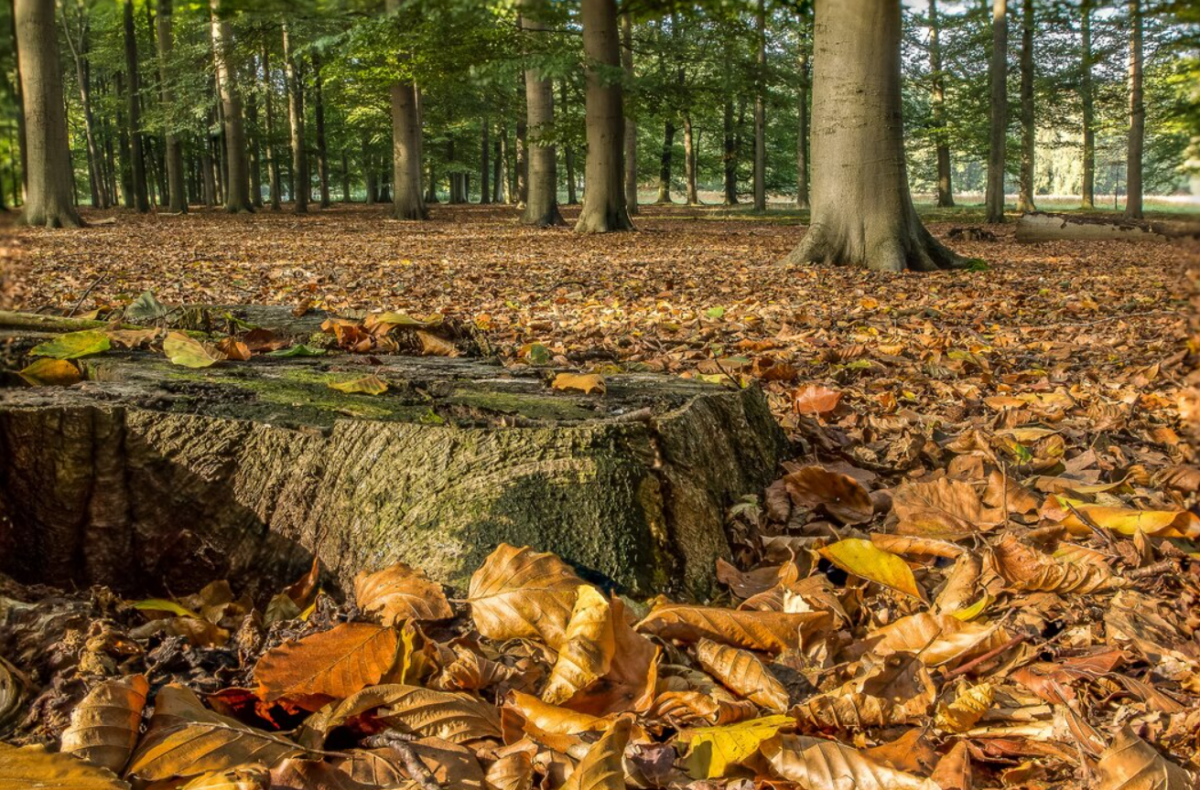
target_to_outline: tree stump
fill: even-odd
[[[128,593],[186,592],[222,577],[258,594],[268,594],[319,558],[334,584],[346,587],[357,573],[404,561],[460,592],[484,557],[501,541],[555,552],[593,578],[634,595],[668,592],[702,599],[712,592],[715,560],[731,554],[723,526],[727,507],[770,482],[786,443],[760,392],[652,374],[610,375],[604,396],[552,391],[547,369],[509,369],[481,359],[421,357],[335,355],[306,358],[257,357],[198,370],[172,366],[159,352],[113,351],[81,360],[87,380],[70,387],[27,387],[11,374],[0,388],[0,569],[24,580],[63,585],[105,584]],[[0,314],[0,346],[20,347],[88,321],[18,320]],[[383,395],[346,394],[328,387],[331,380],[371,373],[389,383]],[[311,328],[311,318],[291,327],[300,334]]]

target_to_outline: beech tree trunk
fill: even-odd
[[[314,80],[314,112],[316,127],[316,136],[318,163],[318,173],[320,196],[320,208],[327,208],[331,205],[330,196],[329,165],[326,139],[324,100],[320,57],[314,53],[313,58]]]
[[[140,106],[139,99],[140,83],[133,10],[133,0],[124,0],[123,9],[125,53],[128,86],[128,111],[133,199],[133,207],[139,212],[149,212],[149,206],[140,120]]]
[[[11,36],[15,66],[16,78],[14,101],[16,113],[21,192],[23,196],[27,186],[28,163],[27,150],[26,114],[24,107],[23,94],[19,37],[17,30],[15,0],[9,0]],[[20,201],[14,199],[14,204]]]
[[[1034,99],[1035,64],[1033,47],[1034,21],[1034,9],[1033,0],[1023,0],[1022,25],[1022,47],[1020,61],[1021,83],[1021,114],[1022,142],[1019,185],[1018,211],[1025,213],[1036,211],[1035,198],[1035,182],[1036,121]]]
[[[689,206],[695,206],[701,204],[698,195],[696,145],[694,137],[694,129],[690,112],[684,114],[685,177],[686,183],[686,201]]]
[[[514,158],[515,162],[515,197],[518,207],[524,209],[527,202],[529,169],[528,165],[527,122],[525,118],[520,118],[517,123],[516,129]]]
[[[70,49],[74,65],[84,119],[85,136],[91,203],[93,207],[108,208],[107,192],[103,180],[99,149],[97,143],[96,125],[91,101],[90,74],[90,66],[88,59],[89,26],[86,7],[79,7],[78,31],[73,31],[66,17],[65,6],[63,6],[63,17],[61,21],[65,38]]]
[[[672,202],[670,196],[673,148],[676,129],[674,123],[670,120],[666,120],[664,128],[664,140],[660,160],[660,166],[658,192],[656,199],[656,204],[669,206]]]
[[[937,170],[937,206],[943,208],[954,207],[949,136],[946,125],[944,76],[940,43],[940,25],[937,0],[929,0],[929,21],[930,27],[929,44],[932,84],[931,96],[932,120],[935,127]]]
[[[486,117],[481,125],[480,172],[480,204],[491,204],[491,152],[492,146],[490,138],[490,125]]]
[[[814,28],[813,165],[813,213],[809,229],[800,245],[785,259],[789,263],[819,262],[854,265],[882,271],[933,270],[964,265],[964,261],[933,238],[918,218],[909,193],[904,150],[901,99],[901,0],[842,0],[817,4]]]
[[[730,206],[738,204],[737,176],[737,144],[734,123],[734,109],[732,96],[727,96],[723,114],[723,172],[724,204]]]
[[[1145,125],[1145,111],[1143,95],[1143,17],[1141,0],[1129,0],[1130,30],[1130,39],[1128,67],[1129,111],[1130,116],[1127,151],[1127,196],[1124,216],[1130,219],[1139,219],[1143,217],[1143,156]]]
[[[1081,208],[1086,209],[1093,209],[1095,205],[1095,140],[1094,117],[1094,95],[1092,77],[1093,62],[1091,24],[1092,18],[1092,0],[1081,0],[1081,72],[1080,85],[1082,116],[1082,147]]]
[[[556,149],[551,143],[554,120],[554,102],[552,81],[535,68],[526,68],[524,73],[526,108],[526,143],[528,147],[525,159],[528,167],[527,191],[522,223],[544,228],[563,224],[557,201],[558,180]],[[520,23],[527,42],[532,42],[547,29],[542,17],[544,10],[540,0],[523,0],[521,7],[522,14]]]
[[[575,231],[582,233],[600,233],[633,229],[624,195],[624,122],[622,86],[609,76],[620,68],[620,58],[616,0],[582,0],[582,17],[586,74],[586,128],[588,148],[586,161],[584,201]]]
[[[624,146],[626,206],[630,215],[638,214],[637,136],[637,127],[636,122],[626,107]],[[627,83],[632,85],[634,78],[632,22],[629,13],[622,13],[621,18],[622,40],[622,66]]]
[[[73,178],[65,114],[64,94],[55,24],[54,0],[16,0],[14,18],[18,45],[20,78],[26,125],[27,195],[22,217],[23,224],[50,227],[78,227],[83,224],[73,204]]]
[[[810,66],[811,26],[811,15],[806,11],[802,11],[800,17],[798,71],[798,121],[797,144],[797,209],[808,210],[810,206],[809,179],[809,157],[808,152],[810,132],[809,125]],[[726,149],[728,153],[732,138],[732,101],[726,101]]]
[[[281,195],[280,164],[275,145],[276,126],[269,54],[269,49],[265,42],[262,47],[262,62],[264,85],[264,96],[266,132],[265,153],[268,169],[270,200],[270,206],[273,211],[279,211],[281,207]]]
[[[222,0],[210,0],[212,38],[218,88],[222,104],[225,139],[225,210],[231,213],[254,212],[249,193],[249,176],[246,157],[247,148],[240,92],[234,78],[234,69],[231,63],[232,36],[229,24],[223,17]]]
[[[992,53],[989,71],[991,102],[990,135],[986,199],[986,218],[989,223],[1004,223],[1007,122],[1007,67],[1008,45],[1007,0],[993,0],[992,43]]]
[[[174,92],[171,88],[169,76],[169,64],[174,48],[173,23],[173,0],[158,0],[158,11],[156,21],[156,28],[159,58],[160,92],[164,106],[171,107],[174,102]],[[184,179],[182,148],[179,138],[173,131],[168,130],[165,139],[165,163],[167,175],[169,203],[168,210],[173,213],[185,213],[188,205]]]
[[[758,212],[766,212],[766,200],[765,167],[766,160],[765,117],[766,66],[765,0],[758,0],[756,19],[757,43],[757,60],[754,120],[755,147],[753,180],[754,210]]]
[[[351,190],[349,164],[348,152],[343,148],[341,155],[341,170],[342,192],[342,203],[351,203]]]
[[[292,197],[294,205],[293,209],[296,214],[307,213],[310,188],[307,159],[305,153],[305,125],[303,91],[299,65],[292,53],[291,38],[288,24],[284,22],[282,26],[283,55],[285,66],[285,79],[289,100],[289,117],[292,157]]]
[[[253,207],[257,210],[263,206],[262,192],[262,158],[261,139],[258,110],[258,101],[256,93],[252,90],[248,95],[246,101],[246,122],[248,129],[248,149],[250,200]],[[253,69],[252,73],[257,74],[257,64],[253,64]]]
[[[513,202],[509,176],[508,148],[509,140],[507,124],[502,124],[499,130],[499,135],[497,152],[496,193],[496,203],[510,204]]]

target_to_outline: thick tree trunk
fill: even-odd
[[[1129,0],[1130,30],[1130,39],[1128,67],[1129,113],[1130,118],[1127,151],[1127,196],[1124,214],[1126,218],[1137,219],[1143,217],[1143,156],[1145,125],[1145,110],[1143,94],[1143,16],[1141,0]]]
[[[637,126],[636,122],[626,106],[624,151],[625,163],[625,189],[627,209],[630,215],[638,215],[637,133]],[[632,85],[634,78],[632,22],[628,13],[623,13],[621,17],[622,39],[622,66],[627,84]]]
[[[499,137],[492,140],[492,149],[491,162],[492,168],[491,191],[491,202],[498,204],[504,202],[503,193],[504,164],[502,158],[501,146]],[[503,126],[499,131],[503,132]]]
[[[738,205],[737,168],[737,146],[734,128],[734,110],[732,97],[728,96],[724,105],[723,120],[723,171],[724,205],[729,206]]]
[[[765,0],[758,0],[756,16],[757,46],[757,59],[754,122],[755,145],[753,183],[754,211],[765,212],[767,206],[765,170],[766,164],[765,116],[766,88],[766,65]]]
[[[307,213],[310,189],[310,183],[305,146],[304,92],[300,72],[300,66],[293,54],[289,26],[285,21],[282,27],[283,55],[285,67],[285,79],[289,102],[289,123],[291,132],[292,172],[293,185],[292,190],[293,209],[295,213]]]
[[[270,206],[273,211],[279,211],[281,207],[281,188],[279,159],[275,145],[276,126],[269,54],[269,48],[264,41],[262,48],[262,59],[265,114],[266,129],[265,152],[268,169],[270,200]]]
[[[22,220],[27,225],[53,227],[78,227],[83,224],[74,206],[72,173],[65,113],[64,94],[55,24],[54,0],[16,0],[14,13],[27,135],[28,185]]]
[[[655,202],[659,205],[668,205],[672,203],[670,195],[674,139],[676,131],[673,121],[669,119],[664,124],[664,140],[660,160],[659,180],[657,197]]]
[[[423,199],[421,149],[421,122],[416,85],[410,81],[397,81],[391,85],[392,149],[393,177],[392,218],[403,220],[425,220],[429,215]],[[387,0],[386,9],[389,14],[398,13],[403,0]]]
[[[1018,204],[1017,209],[1021,212],[1036,212],[1035,197],[1035,183],[1036,121],[1034,99],[1034,88],[1035,70],[1033,34],[1035,25],[1034,14],[1034,0],[1023,0],[1022,25],[1022,47],[1020,61],[1021,83],[1021,116],[1022,138]]]
[[[684,116],[685,179],[686,183],[686,201],[689,206],[696,206],[701,204],[698,195],[697,162],[697,147],[695,142],[693,124],[690,112],[686,112]]]
[[[622,87],[609,76],[620,68],[620,58],[616,0],[582,0],[582,19],[586,68],[586,128],[588,147],[586,163],[584,203],[575,230],[581,233],[599,233],[633,229],[626,205],[623,185],[624,175],[624,120]]]
[[[491,204],[491,151],[492,147],[490,139],[490,124],[485,117],[481,125],[480,170],[480,204]]]
[[[21,70],[21,63],[19,37],[17,30],[15,0],[9,0],[11,36],[15,66],[16,78],[14,102],[16,113],[18,151],[19,149],[21,191],[23,196],[27,186],[28,165],[27,148],[26,114],[23,98],[23,80]],[[14,200],[14,204],[20,201]]]
[[[349,160],[347,151],[343,148],[341,155],[341,172],[342,194],[342,203],[351,203],[351,187],[349,165]]]
[[[1007,0],[993,0],[992,51],[989,71],[991,102],[990,135],[986,200],[986,220],[991,223],[1004,223],[1006,152],[1008,110],[1007,83],[1008,35],[1007,10]]]
[[[133,199],[133,207],[140,212],[149,212],[149,207],[140,117],[140,104],[139,100],[140,82],[133,10],[133,0],[125,0],[123,7],[125,55],[128,84],[128,111]]]
[[[325,115],[321,63],[320,56],[314,53],[313,58],[314,80],[314,112],[316,127],[316,135],[318,166],[318,173],[320,196],[320,208],[327,208],[331,205],[330,196],[330,184],[328,154],[326,140]]]
[[[201,152],[200,156],[201,168],[203,201],[206,207],[213,207],[216,203],[216,186],[212,158],[212,142],[207,131],[201,141]]]
[[[811,80],[810,70],[811,16],[807,10],[803,10],[800,15],[798,71],[797,177],[797,208],[801,210],[810,210],[809,173],[809,104]],[[726,107],[727,151],[732,133],[732,101],[727,101]]]
[[[1094,110],[1092,35],[1091,29],[1093,0],[1082,0],[1081,9],[1081,69],[1080,86],[1082,113],[1082,152],[1081,205],[1082,209],[1093,209],[1095,205],[1095,143]]]
[[[160,79],[160,93],[163,104],[168,108],[173,106],[175,99],[169,76],[169,66],[174,46],[173,23],[173,0],[158,0],[158,10],[156,22]],[[178,136],[172,131],[168,131],[165,137],[165,163],[167,175],[169,202],[168,209],[171,213],[183,213],[187,211],[187,197],[184,182],[182,147]]]
[[[248,130],[248,149],[250,197],[251,203],[256,209],[262,208],[263,204],[262,193],[262,168],[261,137],[259,123],[257,92],[250,90],[246,100],[246,122]],[[255,63],[252,73],[257,74],[257,67]]]
[[[253,212],[254,208],[250,200],[248,171],[246,157],[247,148],[240,92],[234,78],[234,69],[231,62],[232,54],[232,36],[229,24],[223,17],[222,0],[210,0],[212,38],[218,89],[221,98],[225,139],[225,210],[231,213]]]
[[[934,270],[961,265],[964,261],[935,240],[920,222],[912,202],[906,173],[901,102],[901,0],[840,0],[835,3],[817,3],[814,29],[813,168],[813,212],[809,230],[800,245],[786,258],[788,263],[822,262],[860,266],[883,271]]]
[[[539,227],[556,226],[564,223],[557,202],[558,185],[556,148],[551,144],[554,127],[554,102],[552,81],[535,68],[526,68],[524,74],[525,79],[527,164],[528,170],[527,191],[522,223]],[[522,14],[520,22],[526,41],[531,43],[544,34],[547,27],[541,15],[545,11],[540,0],[523,0],[521,7]]]
[[[954,207],[951,162],[945,105],[945,76],[943,70],[940,40],[940,24],[937,0],[929,0],[929,22],[930,26],[929,45],[932,86],[931,94],[932,120],[935,127],[937,170],[937,206],[943,208]]]
[[[509,204],[513,202],[509,176],[508,129],[507,124],[502,124],[499,130],[499,134],[497,154],[497,163],[498,169],[496,177],[496,187],[497,191],[496,202],[500,203]]]

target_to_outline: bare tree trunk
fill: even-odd
[[[1023,0],[1022,27],[1022,47],[1020,60],[1021,82],[1021,115],[1022,137],[1021,163],[1018,203],[1018,211],[1027,213],[1036,211],[1034,195],[1035,191],[1035,177],[1036,125],[1034,94],[1035,65],[1033,48],[1034,16],[1033,0]]]
[[[908,186],[903,138],[901,87],[901,0],[841,0],[817,4],[814,28],[813,161],[813,214],[809,229],[800,245],[786,259],[788,263],[820,262],[853,265],[884,271],[931,270],[961,266],[965,262],[934,239],[922,224],[915,211]]]
[[[249,187],[251,204],[256,209],[263,207],[262,190],[262,170],[261,135],[259,131],[258,112],[258,104],[256,92],[251,90],[247,96],[246,105],[246,122],[248,129],[248,139]],[[253,64],[253,73],[257,76],[257,64]]]
[[[738,204],[737,172],[737,146],[734,131],[734,112],[732,96],[727,96],[723,114],[723,142],[724,146],[723,165],[724,204],[730,206]]]
[[[169,65],[174,46],[173,25],[173,0],[158,0],[158,10],[156,24],[159,64],[161,99],[165,107],[170,108],[175,100],[169,77]],[[183,213],[187,211],[187,198],[184,180],[182,149],[178,136],[172,131],[168,131],[165,138],[165,163],[167,175],[169,202],[168,210],[173,213]]]
[[[655,203],[661,205],[668,205],[672,203],[670,196],[672,166],[674,139],[676,131],[675,126],[672,120],[666,120],[664,127],[664,140],[660,160],[660,165],[658,191]]]
[[[798,71],[799,84],[798,89],[797,171],[797,209],[806,210],[810,209],[808,148],[809,144],[809,115],[808,108],[810,89],[811,16],[807,10],[802,10],[800,17]],[[727,126],[731,134],[732,122],[732,101],[727,103]]]
[[[1082,111],[1082,161],[1081,208],[1092,210],[1095,206],[1095,148],[1093,71],[1092,37],[1091,29],[1093,0],[1081,0],[1081,68],[1080,87]]]
[[[990,139],[986,201],[986,220],[991,223],[1004,223],[1007,123],[1008,106],[1007,89],[1008,26],[1007,19],[1007,0],[993,0],[993,32],[991,61],[989,70],[991,102]]]
[[[1143,16],[1141,0],[1129,0],[1130,28],[1130,41],[1128,67],[1129,113],[1130,117],[1127,150],[1127,195],[1124,216],[1130,219],[1143,219],[1143,156],[1145,125],[1145,110],[1143,94]]]
[[[564,224],[557,202],[558,185],[556,149],[551,142],[554,121],[553,82],[536,68],[525,68],[525,81],[527,153],[525,157],[528,169],[527,194],[523,195],[525,207],[521,222],[543,228]],[[520,24],[527,42],[531,42],[547,28],[542,16],[544,9],[540,0],[522,0]]]
[[[515,169],[516,193],[517,205],[523,209],[527,205],[528,191],[528,182],[529,172],[527,134],[528,128],[526,119],[518,119],[516,131]]]
[[[481,125],[480,177],[480,204],[489,204],[491,200],[491,163],[490,158],[491,154],[490,125],[486,117]]]
[[[421,120],[415,83],[397,81],[391,85],[392,147],[393,176],[392,217],[403,220],[423,220],[429,216],[423,199],[421,149]],[[386,0],[386,12],[393,15],[400,10],[403,0]]]
[[[133,11],[133,0],[125,0],[123,7],[125,53],[128,86],[128,110],[132,180],[134,203],[134,208],[140,212],[148,212],[149,208],[141,130],[139,96],[140,85]]]
[[[292,196],[295,214],[307,213],[310,189],[310,182],[305,147],[305,127],[303,98],[304,94],[299,65],[293,55],[289,28],[286,20],[282,27],[283,55],[285,67],[285,78],[289,100],[289,120],[291,131],[292,164],[293,182]]]
[[[225,208],[229,213],[253,212],[254,208],[250,200],[248,173],[246,158],[246,141],[240,93],[234,78],[234,69],[231,63],[232,47],[232,37],[229,24],[223,17],[222,0],[210,0],[212,42],[216,67],[217,84],[221,102],[225,143]]]
[[[281,187],[279,161],[275,146],[275,136],[276,132],[272,82],[270,69],[269,48],[264,41],[262,48],[262,61],[264,88],[265,120],[266,124],[265,135],[265,151],[268,169],[270,200],[270,206],[273,211],[279,211],[281,207]]]
[[[341,153],[341,171],[342,193],[342,203],[351,203],[351,187],[348,154],[344,147]]]
[[[937,0],[929,0],[929,23],[930,27],[929,44],[932,86],[931,94],[932,120],[935,127],[937,170],[937,207],[946,208],[954,206],[951,162],[945,105],[945,81],[940,43],[940,25]]]
[[[624,151],[625,163],[625,196],[627,209],[630,215],[638,215],[637,135],[637,127],[636,122],[626,107]],[[633,85],[634,76],[632,23],[628,13],[622,13],[621,18],[622,42],[622,65],[627,83]]]
[[[9,0],[10,10],[11,35],[16,75],[16,80],[14,102],[16,107],[17,135],[20,163],[20,176],[22,195],[24,195],[27,187],[28,162],[27,151],[26,113],[24,107],[23,94],[19,37],[17,32],[15,0]]]
[[[368,205],[374,205],[377,201],[377,185],[375,172],[369,148],[369,139],[364,133],[362,143],[362,157],[366,195],[365,202]]]
[[[755,148],[753,182],[754,198],[754,211],[764,212],[767,206],[766,197],[765,168],[766,164],[765,119],[766,67],[765,0],[758,0],[756,19],[757,41],[757,60],[754,120]]]
[[[512,197],[509,180],[508,165],[508,129],[506,124],[502,124],[499,130],[499,134],[497,154],[497,164],[496,187],[497,191],[496,202],[508,204],[512,204]]]
[[[327,208],[331,205],[330,196],[329,167],[326,140],[324,100],[320,57],[314,52],[313,57],[314,81],[314,111],[316,127],[317,157],[318,173],[320,196],[320,208]]]
[[[84,118],[87,160],[89,172],[89,183],[92,207],[108,208],[107,194],[104,188],[101,170],[100,156],[96,140],[95,122],[91,99],[90,81],[90,66],[87,59],[89,23],[87,7],[81,4],[77,6],[79,11],[78,32],[72,30],[68,20],[66,3],[60,0],[61,26],[72,55]]]
[[[623,185],[624,170],[623,155],[624,121],[622,87],[607,76],[620,68],[620,57],[616,2],[612,0],[582,0],[582,18],[586,72],[586,126],[588,149],[586,162],[584,203],[575,230],[581,233],[596,233],[631,230],[633,226],[626,207]]]
[[[54,17],[54,0],[16,0],[14,18],[19,51],[22,95],[26,119],[28,170],[27,198],[22,217],[23,224],[50,227],[78,227],[83,224],[73,204],[73,180],[64,105],[63,87]]]
[[[694,130],[690,111],[684,114],[685,179],[686,183],[686,201],[689,206],[695,206],[700,204],[698,196],[696,146],[694,138]]]

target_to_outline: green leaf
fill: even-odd
[[[279,349],[268,353],[267,356],[288,358],[293,357],[308,357],[326,355],[325,349],[313,348],[303,344],[298,344],[285,349]]]
[[[787,715],[775,715],[724,726],[698,728],[681,731],[678,738],[690,746],[688,754],[683,762],[690,776],[695,779],[712,779],[724,777],[729,766],[737,764],[755,754],[762,743],[775,736],[781,728],[795,723],[795,719]]]
[[[843,540],[821,549],[820,553],[833,564],[850,574],[875,582],[898,592],[925,600],[924,592],[916,581],[911,569],[901,557],[881,549],[869,540],[851,538]]]
[[[20,377],[32,386],[70,386],[82,380],[81,372],[73,363],[63,360],[44,358],[36,361],[17,373]]]
[[[138,296],[131,304],[127,306],[124,313],[126,320],[137,323],[155,321],[165,317],[169,311],[167,307],[157,300],[152,291],[147,290]]]
[[[200,342],[179,332],[171,332],[163,343],[164,352],[172,364],[195,369],[210,367],[224,358],[221,354],[210,349]]]
[[[110,349],[110,340],[104,332],[97,330],[86,330],[77,332],[68,333],[34,347],[30,353],[34,356],[48,357],[60,360],[74,359],[104,352]]]
[[[152,598],[139,601],[133,602],[132,607],[140,611],[154,611],[171,613],[177,616],[182,616],[191,617],[197,619],[202,619],[199,614],[173,601],[166,599]]]
[[[330,388],[347,393],[355,394],[378,395],[388,391],[388,384],[373,374],[350,380],[331,381],[327,384]]]
[[[722,319],[726,311],[724,307],[713,307],[715,308],[710,308],[705,311],[705,315],[709,318],[714,319]]]

